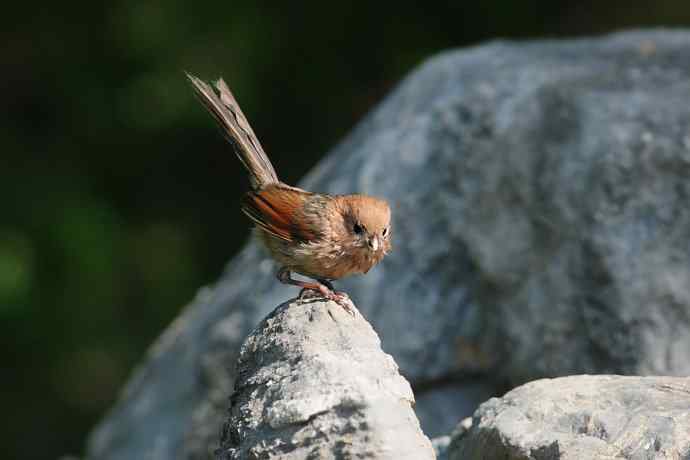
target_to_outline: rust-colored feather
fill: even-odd
[[[287,186],[281,185],[269,186],[262,190],[247,193],[242,204],[242,211],[262,230],[276,237],[286,241],[308,241],[314,238],[314,232],[305,226],[305,220],[303,214],[304,202],[313,194]]]

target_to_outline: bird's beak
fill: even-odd
[[[380,245],[380,243],[377,236],[373,236],[368,239],[368,244],[372,251],[377,251]]]

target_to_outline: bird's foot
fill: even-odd
[[[328,298],[333,301],[339,305],[350,315],[355,316],[356,314],[356,309],[352,301],[346,293],[341,291],[331,291]]]
[[[333,301],[339,305],[348,313],[354,317],[356,310],[353,303],[346,292],[332,290],[322,284],[317,288],[303,288],[298,296],[298,300],[303,301],[314,300],[319,298]]]
[[[298,296],[298,300],[303,301],[307,301],[323,297],[323,294],[319,290],[310,288],[302,288]]]

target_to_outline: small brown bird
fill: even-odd
[[[283,283],[303,287],[300,297],[314,291],[329,299],[335,300],[352,314],[347,295],[334,290],[331,281],[359,273],[366,273],[381,260],[391,248],[390,208],[384,200],[360,194],[336,195],[313,193],[282,183],[232,94],[222,78],[215,83],[216,92],[212,86],[191,75],[187,74],[199,99],[216,119],[226,137],[233,145],[238,157],[248,171],[252,189],[244,198],[240,209],[254,222],[261,239],[273,257],[281,266],[276,277]],[[309,282],[292,279],[292,271],[316,280]]]

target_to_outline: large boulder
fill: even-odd
[[[366,320],[359,314],[351,315],[335,302],[304,302],[294,301],[279,306],[248,337],[241,349],[229,418],[225,425],[219,459],[236,460],[251,458],[290,460],[360,458],[425,460],[435,458],[431,443],[423,434],[413,410],[414,399],[410,385],[399,373],[395,361],[381,350],[379,338]]]
[[[509,460],[668,459],[684,459],[690,457],[690,378],[601,376],[573,376],[534,381],[513,390],[501,398],[493,398],[482,404],[475,414],[470,428],[455,435],[447,451],[448,460],[504,459]]]
[[[410,76],[314,169],[301,185],[312,190],[337,193],[360,191],[388,198],[393,208],[394,252],[366,276],[344,280],[337,288],[347,290],[380,335],[385,350],[393,356],[416,393],[422,426],[429,435],[443,434],[487,397],[526,380],[573,373],[690,374],[690,205],[690,32],[650,31],[623,33],[597,39],[519,43],[498,42],[435,56]],[[269,309],[295,294],[293,289],[277,284],[269,257],[253,241],[235,258],[214,288],[204,289],[151,350],[113,410],[91,435],[88,451],[92,459],[170,458],[203,458],[218,445],[218,432],[235,378],[233,366],[243,340]]]

